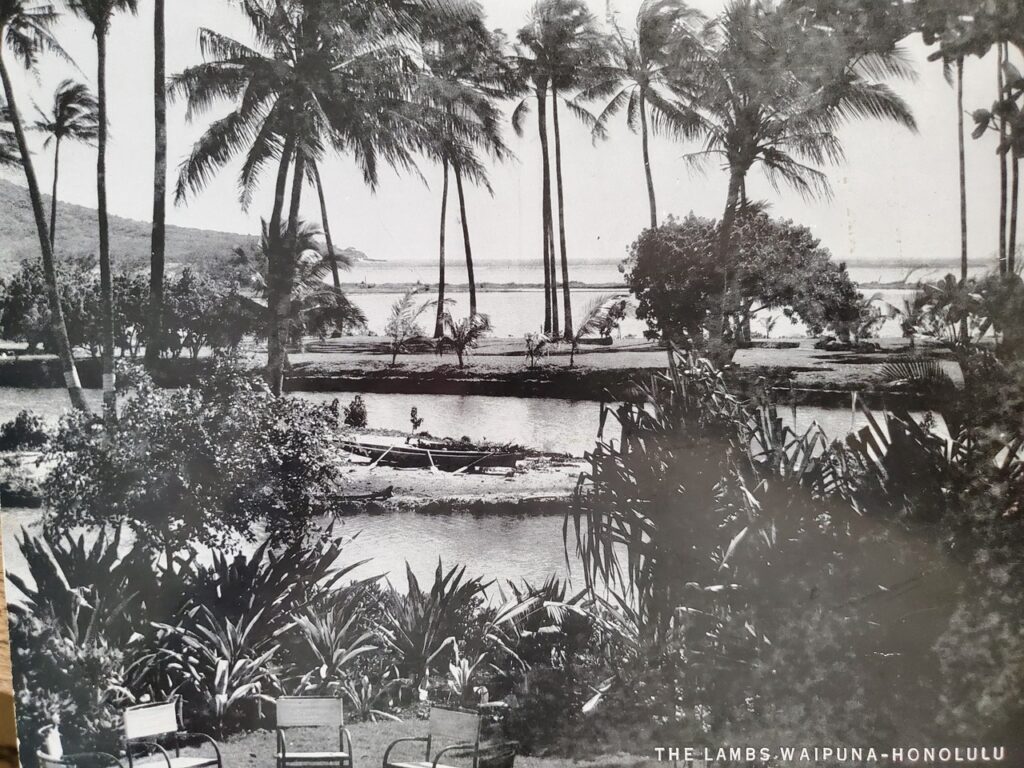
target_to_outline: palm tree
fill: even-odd
[[[406,30],[407,17],[388,13],[386,5],[367,15],[355,7],[345,16],[329,0],[247,0],[242,7],[258,42],[255,48],[209,29],[200,30],[200,42],[206,61],[172,78],[172,93],[187,96],[189,120],[223,98],[238,102],[233,112],[211,125],[181,167],[175,198],[180,202],[203,187],[213,173],[238,154],[245,154],[239,181],[242,207],[248,207],[260,173],[269,162],[278,162],[273,208],[269,223],[270,286],[267,376],[273,393],[281,394],[286,359],[287,321],[295,272],[281,252],[282,232],[294,239],[307,166],[320,161],[327,147],[354,155],[365,181],[374,188],[380,159],[399,168],[412,166],[412,148],[425,138],[408,95],[416,66]],[[282,230],[288,174],[295,165],[286,229]]]
[[[91,23],[97,48],[97,87],[98,109],[97,160],[97,207],[99,238],[99,255],[101,302],[101,330],[104,415],[108,422],[116,419],[116,400],[114,355],[113,297],[107,198],[106,163],[108,131],[106,67],[107,61],[107,38],[113,17],[120,12],[136,13],[138,0],[68,0],[69,10]]]
[[[572,337],[572,314],[565,226],[564,191],[561,157],[561,140],[558,108],[560,98],[564,100],[566,107],[592,127],[595,119],[575,102],[564,98],[569,91],[583,86],[594,71],[603,65],[607,57],[605,41],[595,18],[583,0],[540,0],[533,8],[527,25],[519,32],[518,39],[532,60],[530,66],[539,72],[550,90],[551,97],[559,235],[562,275],[564,338],[570,341]],[[538,104],[546,101],[546,91],[542,97],[538,93]],[[557,326],[551,330],[558,336]],[[557,303],[557,294],[552,300]]]
[[[601,97],[611,97],[597,119],[593,129],[595,138],[605,137],[609,120],[625,108],[628,127],[641,135],[642,157],[650,207],[650,227],[655,228],[658,222],[655,190],[649,154],[649,134],[651,130],[685,138],[692,138],[694,124],[687,112],[676,105],[677,94],[673,92],[671,79],[679,76],[671,67],[683,41],[694,36],[694,28],[705,21],[703,15],[680,0],[644,0],[637,15],[635,33],[628,38],[616,21],[612,21],[613,33],[609,40],[611,61],[594,72],[596,81],[581,92],[577,100],[586,101]]]
[[[73,407],[84,412],[88,411],[69,340],[60,297],[60,288],[40,190],[24,128],[18,108],[6,57],[7,49],[30,71],[34,71],[41,53],[47,51],[65,55],[50,30],[58,17],[51,4],[35,4],[29,0],[0,0],[0,71],[6,102],[6,115],[11,125],[19,161],[25,174],[40,246],[46,283],[51,330],[63,371],[65,383]]]
[[[573,368],[575,356],[584,337],[593,333],[606,334],[612,330],[618,318],[623,317],[628,301],[628,296],[613,295],[595,297],[585,308],[579,325],[570,341],[570,356],[569,367]]]
[[[312,223],[300,220],[295,230],[294,240],[290,239],[288,224],[282,223],[283,230],[277,240],[292,265],[294,280],[288,323],[288,336],[291,343],[300,343],[303,335],[317,335],[323,337],[334,330],[342,330],[346,324],[360,325],[366,322],[365,316],[359,308],[350,302],[341,290],[326,282],[329,273],[339,268],[350,269],[351,261],[346,255],[325,253],[320,242],[325,236],[324,231]],[[236,249],[236,266],[250,271],[248,285],[266,300],[272,295],[270,267],[271,238],[268,223],[263,220],[260,244],[252,256],[243,249]]]
[[[450,312],[444,311],[444,334],[437,340],[436,347],[438,355],[443,355],[448,349],[456,353],[459,369],[464,368],[464,358],[468,351],[477,347],[481,338],[491,331],[490,316],[475,314],[456,322]]]
[[[54,146],[54,164],[50,221],[50,237],[51,249],[55,248],[60,152],[61,145],[64,140],[77,141],[90,144],[98,137],[98,105],[96,99],[86,85],[68,79],[61,82],[55,91],[51,111],[47,113],[37,106],[38,119],[33,123],[32,128],[47,135],[44,147]]]
[[[439,13],[427,26],[427,38],[424,42],[426,61],[434,80],[444,85],[442,106],[461,109],[478,130],[471,143],[457,149],[469,159],[467,165],[451,152],[448,157],[458,197],[469,290],[470,316],[478,314],[477,299],[471,241],[465,200],[464,179],[483,185],[491,192],[484,168],[475,157],[474,145],[487,151],[497,160],[509,155],[501,136],[498,111],[494,102],[516,88],[503,53],[503,36],[487,29],[482,12],[477,9],[467,18],[453,18],[449,15]],[[443,318],[438,315],[435,331],[439,333]],[[439,306],[443,306],[443,296]]]
[[[167,102],[166,69],[165,0],[154,0],[154,80],[153,85],[154,107],[154,176],[151,242],[150,289],[147,325],[145,359],[150,365],[157,360],[162,349],[163,327],[163,304],[165,253],[165,235],[167,168],[167,123],[166,112]]]
[[[746,175],[757,164],[775,189],[783,182],[806,197],[831,194],[827,178],[818,166],[843,160],[843,149],[835,132],[843,121],[862,118],[887,119],[916,131],[916,123],[907,104],[886,85],[874,81],[877,76],[914,77],[913,71],[899,47],[853,54],[827,25],[815,24],[799,9],[772,6],[769,0],[733,0],[717,20],[715,39],[696,49],[686,46],[694,76],[678,84],[687,97],[679,103],[697,121],[704,147],[686,157],[696,163],[715,156],[723,158],[729,173],[727,197],[719,232],[719,258],[723,267],[722,311],[714,313],[708,322],[715,357],[727,362],[733,352],[725,340],[725,319],[732,311],[731,237],[738,209],[745,198]]]

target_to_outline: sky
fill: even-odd
[[[959,259],[955,92],[943,79],[941,65],[926,61],[927,51],[917,36],[904,41],[918,72],[917,82],[895,81],[891,84],[909,103],[919,124],[919,134],[878,120],[845,125],[840,134],[847,156],[844,164],[826,168],[834,190],[832,200],[807,201],[789,190],[774,191],[756,169],[748,181],[748,197],[768,201],[771,213],[808,226],[837,259],[859,261],[931,261]],[[608,139],[594,144],[587,129],[564,111],[562,117],[566,228],[570,261],[621,259],[649,218],[639,138],[626,127],[624,117],[613,124]],[[441,180],[441,168],[423,159],[419,167],[427,183],[412,175],[383,171],[377,192],[368,191],[352,161],[335,155],[321,166],[333,236],[338,247],[355,247],[374,259],[428,261],[437,259]],[[152,0],[140,0],[138,16],[117,16],[111,29],[108,68],[111,140],[108,158],[108,200],[112,214],[149,221],[151,209],[153,127],[152,106]],[[533,120],[521,138],[507,125],[506,140],[516,157],[490,168],[493,197],[482,189],[467,187],[467,214],[477,261],[542,259],[540,145]],[[650,152],[660,214],[720,216],[726,196],[726,174],[716,162],[695,173],[680,157],[700,147],[654,136]],[[270,169],[248,211],[237,202],[238,160],[227,166],[203,192],[168,210],[169,224],[254,234],[271,208],[273,173]],[[246,22],[227,0],[170,0],[167,12],[167,71],[172,74],[201,61],[196,32],[203,26],[246,40]],[[967,171],[971,260],[993,260],[998,234],[998,168],[992,136],[973,142],[968,134]],[[54,31],[79,68],[51,57],[44,60],[36,77],[19,74],[16,84],[23,113],[32,112],[31,102],[47,105],[57,84],[68,76],[94,85],[96,56],[90,28],[77,18],[64,17]],[[86,146],[62,147],[60,199],[95,207],[95,152]],[[182,104],[172,104],[168,116],[171,189],[178,165],[209,122],[229,111],[227,104],[187,125]],[[995,59],[969,60],[965,73],[966,110],[989,106],[994,97]],[[534,0],[481,0],[491,26],[504,29],[511,37],[524,22]],[[33,139],[40,185],[47,191],[52,183],[52,157],[37,134]],[[449,263],[462,253],[458,208],[449,207],[448,230]],[[618,0],[610,4],[625,27],[635,18],[639,0]],[[319,221],[315,192],[305,191],[303,217]],[[723,8],[722,0],[697,0],[692,4],[711,16]],[[606,0],[590,0],[596,16],[605,18]],[[18,172],[5,171],[6,177],[21,183]]]

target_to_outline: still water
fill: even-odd
[[[541,331],[544,310],[543,290],[483,291],[478,292],[478,311],[489,316],[493,330],[491,336],[501,338],[520,338],[527,333]],[[347,296],[365,315],[367,332],[382,336],[393,304],[403,297],[402,293],[369,293],[350,291]],[[752,322],[752,333],[773,338],[805,337],[808,329],[800,322],[789,318],[780,309],[757,313]],[[625,289],[596,289],[587,287],[572,289],[573,316],[578,319],[595,300],[626,294]],[[911,289],[863,289],[862,293],[869,297],[876,297],[902,310],[904,301],[912,299],[915,291]],[[468,316],[468,293],[448,291],[446,295],[448,310],[456,319]],[[617,333],[624,337],[642,338],[648,327],[646,322],[631,315],[622,321]],[[902,334],[898,319],[888,319],[877,331],[878,337],[899,338]],[[419,318],[420,328],[428,332],[432,329],[436,310],[428,307]],[[434,293],[423,292],[420,302],[426,302],[437,297]]]
[[[600,405],[592,401],[575,401],[550,398],[517,398],[474,395],[444,395],[359,393],[367,407],[369,428],[410,431],[410,409],[416,407],[423,422],[421,429],[437,437],[468,437],[472,440],[516,444],[548,452],[568,454],[579,457],[593,447],[599,424]],[[66,391],[59,389],[1,388],[0,393],[0,423],[11,420],[22,410],[31,410],[53,424],[68,407]],[[799,406],[794,423],[790,408],[779,407],[779,416],[802,433],[815,422],[831,438],[840,437],[865,425],[867,421],[862,412],[849,406],[835,407]],[[318,402],[330,402],[336,398],[343,405],[349,403],[356,393],[344,392],[306,392],[290,395]],[[89,389],[85,394],[93,407],[100,408],[101,392]]]

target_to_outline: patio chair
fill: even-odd
[[[223,768],[219,745],[210,735],[194,732],[184,732],[180,726],[178,698],[170,701],[130,707],[124,713],[125,750],[130,768],[136,765],[157,768],[206,768],[212,766]],[[181,756],[182,739],[197,739],[212,745],[214,756],[201,755]],[[158,742],[169,737],[173,738],[173,755]],[[135,756],[145,757],[140,763]]]
[[[44,728],[39,732],[43,746],[36,754],[40,768],[66,768],[87,761],[89,765],[105,764],[123,768],[122,762],[113,755],[101,752],[91,752],[70,754],[64,752],[59,729],[55,724]]]
[[[500,762],[511,765],[509,757],[514,758],[517,743],[510,741],[497,741],[481,742],[481,727],[482,719],[478,712],[432,706],[429,713],[428,735],[424,737],[402,738],[391,743],[383,756],[383,768],[454,768],[450,763],[444,763],[440,760],[447,754],[451,758],[471,759],[473,768],[482,768],[482,764],[494,764],[496,757],[504,758]],[[392,750],[402,742],[425,742],[424,760],[420,761],[391,760]]]
[[[344,725],[343,702],[341,698],[324,697],[290,696],[276,699],[277,768],[285,768],[292,765],[322,765],[353,768],[353,753],[351,737]],[[285,730],[292,728],[328,728],[338,729],[338,751],[313,752],[289,750]]]

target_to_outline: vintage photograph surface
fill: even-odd
[[[1019,0],[0,0],[0,516],[21,766],[508,768],[703,766],[1024,765],[1024,259],[1019,176],[1024,147],[1024,9]]]

